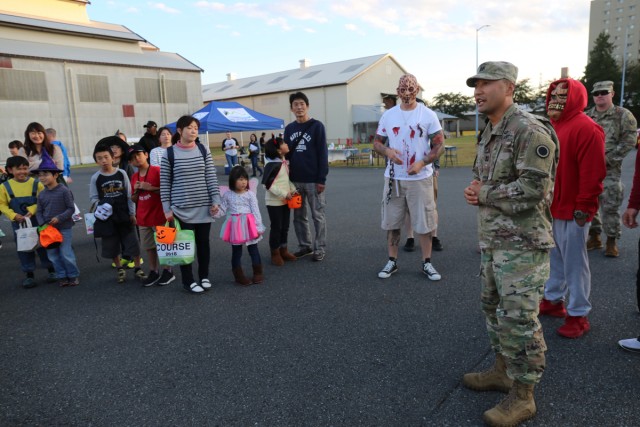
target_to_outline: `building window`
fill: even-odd
[[[6,68],[0,68],[0,100],[19,101],[48,101],[48,96],[45,72],[39,71],[18,70]]]
[[[629,10],[635,10],[636,6],[637,5],[630,5],[629,8]]]
[[[12,63],[12,59],[9,57],[4,57],[0,56],[0,68],[13,68]]]
[[[610,14],[610,11],[608,10],[604,10],[603,13],[606,17],[607,16]]]
[[[182,80],[165,80],[165,84],[166,92],[165,97],[167,103],[181,103],[185,104],[188,103],[187,94],[187,88],[186,81]]]
[[[123,117],[127,118],[130,117],[135,117],[135,112],[134,105],[127,104],[123,104],[125,105],[122,105],[123,113]]]
[[[618,13],[623,13],[624,9],[622,8],[617,8],[616,11]]]
[[[136,101],[138,103],[161,103],[159,80],[158,79],[144,78],[134,78],[135,83]]]
[[[289,76],[284,75],[286,76],[280,76],[269,82],[268,84],[274,84],[279,82]]]
[[[110,102],[109,88],[107,76],[93,75],[82,75],[77,75],[78,93],[80,102]]]

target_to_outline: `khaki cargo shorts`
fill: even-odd
[[[392,184],[393,186],[389,202],[386,201],[389,189],[389,178],[385,178],[385,184],[383,189],[382,210],[382,219],[381,226],[383,230],[397,230],[402,229],[406,215],[410,214],[411,224],[414,232],[420,234],[427,234],[433,231],[437,228],[437,217],[436,204],[434,198],[433,177],[429,177],[421,180],[412,181],[402,180],[393,180]]]

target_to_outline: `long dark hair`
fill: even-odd
[[[277,159],[281,157],[278,151],[279,147],[285,143],[284,139],[279,137],[269,139],[264,146],[265,156],[270,159]]]
[[[48,139],[46,135],[46,130],[41,124],[36,122],[31,122],[27,127],[24,133],[25,140],[24,145],[25,152],[27,156],[30,156],[37,152],[36,145],[30,140],[29,133],[33,131],[43,133],[44,139],[42,145],[49,155],[53,158],[54,152],[54,147]]]
[[[239,165],[235,165],[231,170],[229,176],[229,189],[236,192],[236,183],[239,178],[245,178],[248,182],[249,177],[247,172],[244,167]]]

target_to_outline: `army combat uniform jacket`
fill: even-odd
[[[622,162],[624,158],[632,149],[635,146],[637,138],[637,122],[632,113],[628,109],[613,105],[612,107],[602,112],[598,112],[594,106],[587,110],[586,114],[602,127],[605,133],[605,152],[607,171],[607,176],[620,179],[621,173]]]
[[[546,250],[554,247],[552,232],[552,220],[550,211],[558,151],[558,139],[549,121],[519,110],[514,103],[505,113],[500,122],[494,126],[489,122],[483,132],[477,150],[477,155],[473,169],[474,177],[482,183],[479,199],[479,241],[481,249],[517,250]]]

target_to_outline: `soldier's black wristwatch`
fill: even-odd
[[[585,212],[579,210],[575,210],[573,214],[573,217],[578,220],[586,219],[588,216],[589,215]]]

